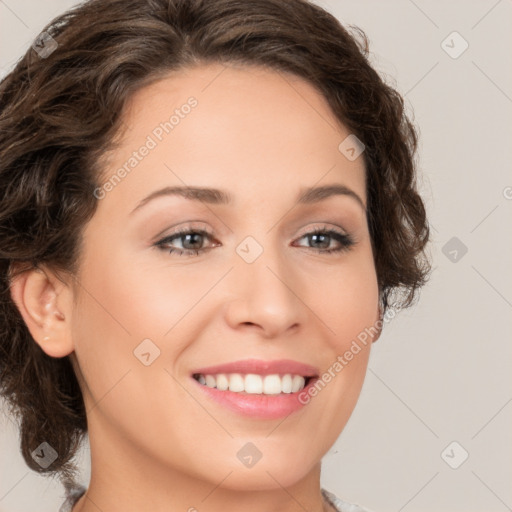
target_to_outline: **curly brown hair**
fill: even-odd
[[[32,337],[10,295],[10,283],[19,272],[45,264],[54,270],[75,273],[79,265],[82,229],[94,214],[98,200],[93,193],[101,179],[101,156],[114,147],[124,106],[134,92],[174,71],[210,62],[260,65],[281,72],[289,72],[312,83],[325,98],[338,120],[364,143],[369,226],[383,314],[390,306],[402,308],[411,306],[420,287],[427,282],[431,267],[425,252],[430,233],[424,205],[417,190],[415,155],[418,136],[404,109],[403,97],[369,65],[368,39],[356,26],[347,31],[334,16],[307,0],[89,0],[50,22],[43,30],[46,43],[57,47],[46,56],[32,46],[0,84],[0,393],[20,421],[21,451],[28,466],[33,470],[61,476],[64,482],[77,476],[73,458],[88,429],[82,393],[69,358],[53,358],[45,354]],[[41,468],[30,454],[44,440],[58,452],[58,458],[47,468]]]

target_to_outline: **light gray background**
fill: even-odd
[[[423,191],[432,225],[434,272],[416,307],[400,313],[384,330],[372,353],[368,373],[359,403],[344,432],[324,459],[322,485],[349,501],[358,502],[378,512],[469,511],[502,512],[512,508],[512,393],[511,378],[512,248],[511,227],[512,196],[511,151],[512,75],[512,1],[349,0],[316,0],[345,24],[359,25],[370,38],[374,65],[403,93],[421,131],[420,158]],[[0,418],[0,512],[56,512],[64,495],[59,483],[30,472],[19,454],[17,433],[10,419]],[[76,3],[70,0],[0,0],[0,74],[6,74],[48,21]],[[469,249],[453,263],[443,252],[443,247],[455,236]],[[89,482],[89,462],[87,448],[81,452],[84,484]],[[456,30],[470,47],[456,59],[444,51],[458,52],[464,42],[457,36],[446,37]],[[464,449],[470,456],[457,470],[449,466],[460,462]],[[459,444],[443,452],[454,440]]]

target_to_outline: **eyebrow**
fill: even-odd
[[[189,200],[198,201],[214,205],[227,205],[232,203],[233,199],[229,192],[223,190],[211,188],[192,186],[174,186],[167,187],[154,191],[140,201],[138,205],[133,209],[130,215],[154,199],[164,196],[175,196],[182,197]],[[351,189],[342,184],[333,184],[324,186],[301,189],[295,203],[303,205],[316,203],[333,196],[340,195],[351,197],[356,200],[366,213],[366,207],[363,201],[359,195]]]

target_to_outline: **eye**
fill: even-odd
[[[212,239],[214,235],[202,229],[194,229],[184,228],[186,229],[179,230],[157,242],[155,246],[170,253],[175,253],[179,255],[196,256],[205,251],[210,250],[202,247],[205,239]],[[175,240],[179,240],[182,244],[182,248],[178,248],[170,246]]]
[[[355,243],[354,239],[349,235],[337,230],[325,227],[316,229],[303,235],[297,240],[301,240],[307,238],[309,242],[314,244],[317,246],[311,248],[316,252],[329,254],[332,253],[337,253],[349,250]],[[339,244],[338,247],[329,248],[332,241],[336,241]]]
[[[203,229],[198,229],[184,228],[173,233],[160,240],[154,244],[157,248],[164,250],[170,254],[176,254],[180,256],[197,256],[219,245],[219,242],[210,247],[203,247],[205,240],[213,240],[213,234]],[[317,246],[310,249],[318,253],[326,254],[337,253],[349,250],[355,243],[354,239],[349,235],[340,231],[331,228],[323,227],[306,233],[296,240],[308,239],[309,242]],[[173,247],[177,240],[181,245],[181,247]],[[338,247],[330,247],[333,241],[337,243]]]

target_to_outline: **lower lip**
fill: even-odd
[[[255,418],[268,419],[276,419],[288,416],[293,413],[302,409],[307,403],[304,404],[299,401],[299,395],[305,397],[308,392],[308,388],[312,386],[317,379],[313,378],[302,390],[294,393],[281,393],[277,395],[254,394],[250,394],[234,392],[228,390],[222,391],[215,388],[211,388],[200,383],[196,379],[191,378],[201,389],[206,395],[221,405],[233,411],[243,415]]]

